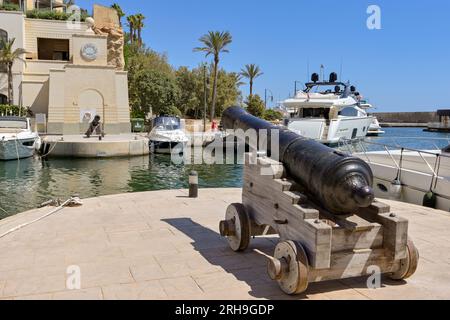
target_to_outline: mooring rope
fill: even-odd
[[[0,235],[0,239],[5,237],[10,234],[23,228],[42,220],[60,211],[67,206],[77,206],[82,205],[82,204],[81,200],[77,197],[72,197],[66,201],[62,204],[50,212],[36,219],[26,223],[22,224],[11,229]]]
[[[40,156],[40,158],[44,158],[48,156],[53,152],[57,145],[59,141],[55,141],[55,143],[51,148],[46,154]],[[48,142],[44,142],[44,146],[46,143]]]
[[[4,212],[7,216],[8,214],[8,212],[1,207],[0,206],[0,211]]]
[[[15,144],[16,152],[17,160],[21,160],[20,159],[18,148],[18,144],[17,140],[18,142],[18,138],[16,135],[15,140]]]

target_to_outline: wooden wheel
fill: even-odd
[[[300,243],[293,241],[285,241],[278,244],[275,250],[274,259],[271,259],[268,264],[268,274],[272,279],[277,281],[280,287],[286,294],[293,295],[300,294],[306,291],[308,287],[308,277],[309,265],[306,253],[303,247]]]
[[[247,213],[246,212],[245,208],[242,204],[234,203],[227,208],[225,220],[220,222],[220,232],[222,236],[227,237],[228,242],[232,250],[236,252],[245,251],[248,247],[250,243],[250,221]]]
[[[419,258],[419,253],[413,242],[410,240],[408,240],[407,249],[407,257],[401,261],[400,265],[401,265],[399,270],[391,275],[390,278],[394,280],[404,280],[410,278],[416,271],[418,266]]]

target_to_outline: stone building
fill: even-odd
[[[127,74],[124,70],[123,52],[124,34],[119,25],[118,17],[114,9],[94,5],[93,19],[89,18],[84,22],[78,22],[78,11],[71,8],[72,17],[67,21],[50,20],[27,17],[29,10],[40,10],[67,11],[62,0],[20,0],[12,1],[0,0],[0,6],[6,2],[18,4],[20,11],[0,11],[0,36],[5,40],[15,38],[15,47],[27,49],[26,62],[16,61],[13,70],[14,104],[30,108],[35,116],[46,120],[46,131],[50,134],[78,134],[83,132],[95,115],[100,115],[104,121],[105,133],[111,134],[130,133],[130,125]],[[7,74],[0,69],[0,104],[7,101]]]

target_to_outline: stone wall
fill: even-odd
[[[408,123],[412,124],[415,123],[419,123],[424,124],[432,122],[439,122],[439,117],[437,116],[437,112],[394,112],[390,113],[373,113],[378,119],[380,123]]]

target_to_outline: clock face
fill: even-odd
[[[83,58],[89,61],[93,61],[96,60],[98,52],[98,49],[96,45],[91,43],[84,45],[81,51],[81,54]]]

